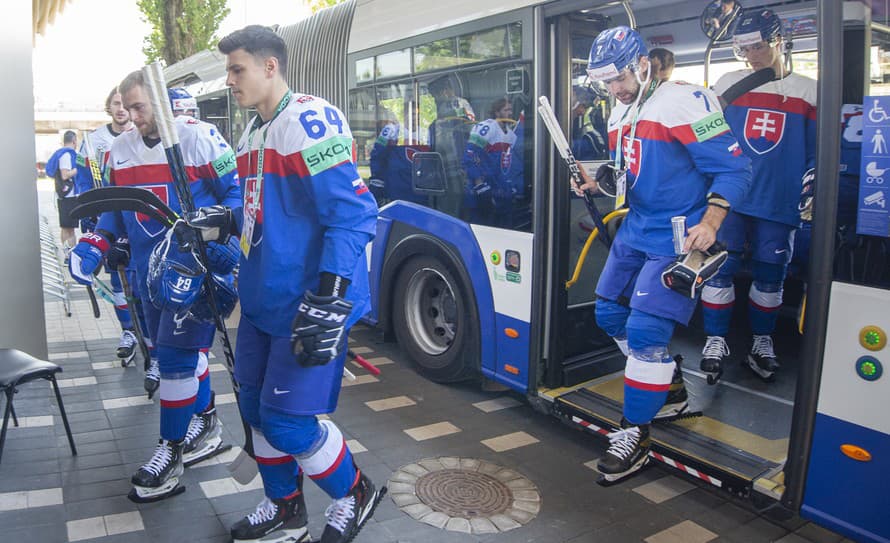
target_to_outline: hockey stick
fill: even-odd
[[[185,170],[181,149],[172,111],[167,92],[162,67],[158,61],[141,69],[148,88],[151,103],[169,167],[171,171],[173,182],[183,213],[191,212],[196,210],[189,180]],[[240,388],[234,376],[234,356],[224,320],[218,309],[213,288],[206,288],[205,290],[217,330],[219,331],[227,368],[229,372],[236,401],[240,405]],[[251,428],[242,417],[245,443],[241,453],[254,457]],[[209,269],[206,252],[206,244],[200,234],[195,237],[198,255],[205,267]]]
[[[85,192],[77,197],[78,205],[101,201],[124,199],[139,200],[148,206],[158,209],[168,220],[163,222],[174,223],[180,216],[174,211],[153,192],[149,190],[137,187],[111,186],[107,186]]]
[[[380,375],[381,370],[356,353],[350,349],[347,352],[347,356],[369,372],[373,375]]]
[[[726,107],[734,102],[743,95],[766,83],[774,80],[776,75],[772,67],[766,67],[752,73],[743,78],[729,87],[722,95],[718,96],[722,109]]]
[[[547,97],[542,95],[539,99],[539,105],[537,109],[550,135],[554,145],[566,164],[573,182],[578,187],[583,185],[580,169],[569,144],[560,126]],[[586,208],[601,235],[600,239],[607,248],[611,248],[611,239],[605,227],[602,216],[597,208],[592,195],[585,191],[583,197]]]
[[[85,285],[87,290],[93,312],[94,318],[98,319],[101,315],[96,296],[91,286],[89,285]]]
[[[99,169],[93,154],[92,144],[87,134],[83,139],[90,171],[94,189],[101,184]],[[97,299],[94,291],[91,285],[85,285],[87,290],[92,307],[94,318],[100,318],[100,312]],[[75,216],[69,212],[70,217],[78,219],[83,218],[87,216]],[[91,217],[94,215],[87,215]]]
[[[79,203],[72,210],[70,214],[75,218],[90,217],[110,211],[131,211],[144,214],[156,220],[166,227],[172,227],[175,221],[161,211],[147,204],[143,201],[129,198],[118,198],[112,199],[95,200],[91,202],[83,203]],[[95,189],[89,192],[95,192],[102,189]]]
[[[122,264],[117,267],[117,272],[119,276],[128,305],[130,315],[134,325],[134,330],[144,358],[144,366],[148,365],[150,358],[150,353],[146,342],[142,332],[142,326],[138,305],[127,277],[126,267]]]

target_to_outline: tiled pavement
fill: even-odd
[[[481,391],[477,385],[441,386],[418,377],[394,344],[376,344],[374,331],[360,327],[353,332],[352,347],[383,370],[374,380],[362,368],[350,367],[359,379],[343,389],[338,411],[333,415],[355,453],[356,462],[379,484],[384,484],[395,469],[423,458],[444,456],[475,457],[514,469],[533,481],[543,498],[540,514],[526,526],[501,534],[476,536],[440,530],[412,519],[386,497],[356,541],[365,543],[528,542],[609,542],[642,541],[653,543],[728,541],[741,543],[775,541],[784,543],[841,541],[842,537],[796,518],[780,521],[758,515],[744,502],[657,468],[649,469],[624,484],[605,489],[596,485],[595,459],[604,452],[601,443],[532,410],[519,396]],[[23,427],[10,429],[0,469],[0,524],[3,542],[45,543],[76,541],[119,542],[182,542],[227,541],[227,527],[255,507],[263,495],[258,479],[244,487],[232,481],[226,465],[237,451],[185,470],[186,493],[156,504],[136,505],[126,499],[129,475],[148,457],[157,438],[158,404],[144,401],[140,368],[121,369],[114,357],[117,333],[110,306],[104,303],[102,319],[93,319],[85,294],[74,289],[74,317],[65,318],[59,301],[45,303],[51,358],[64,367],[62,392],[80,455],[72,458],[50,386],[35,382],[22,387],[15,404]],[[309,481],[306,490],[312,534],[320,535],[327,498]],[[235,403],[218,403],[228,441],[236,445],[241,442],[241,431]],[[212,377],[219,399],[232,392],[224,368],[212,365]],[[220,364],[221,353],[217,347],[212,364]]]

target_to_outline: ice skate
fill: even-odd
[[[236,541],[246,541],[268,543],[298,543],[309,542],[308,520],[303,496],[300,492],[289,499],[274,499],[264,498],[257,507],[255,511],[234,524],[230,531],[232,538]]]
[[[144,384],[144,388],[148,395],[150,400],[159,387],[160,381],[160,377],[159,364],[157,359],[151,358],[149,362],[148,367],[145,372]]]
[[[747,356],[746,361],[747,366],[757,375],[763,380],[768,382],[773,380],[775,373],[780,367],[774,352],[772,338],[768,335],[754,335],[751,349]]]
[[[625,427],[626,421],[622,421],[623,428],[609,434],[610,446],[605,455],[598,463],[597,467],[602,476],[597,482],[604,486],[608,486],[628,477],[645,466],[648,460],[648,454],[650,447],[649,424]]]
[[[231,445],[222,443],[222,426],[217,415],[213,396],[211,396],[211,402],[203,412],[192,416],[184,441],[183,450],[183,464],[187,467],[193,465],[231,449]]]
[[[693,412],[689,411],[688,395],[683,378],[681,365],[683,360],[682,356],[676,355],[674,359],[676,365],[668,393],[665,403],[655,416],[653,421],[663,422],[667,422],[681,418],[700,416],[702,412]]]
[[[365,523],[372,515],[378,503],[386,492],[386,487],[382,487],[378,492],[370,479],[358,469],[358,481],[345,497],[334,501],[325,511],[327,523],[319,543],[347,543],[353,540]]]
[[[700,363],[700,369],[707,375],[707,383],[710,385],[715,385],[722,375],[723,371],[723,367],[722,363],[724,358],[730,355],[730,351],[724,337],[720,336],[708,336],[702,352],[703,357]]]
[[[121,367],[127,367],[131,365],[135,357],[136,352],[137,338],[133,330],[125,329],[122,333],[116,353],[117,357],[121,360]]]
[[[137,503],[144,503],[156,501],[180,494],[186,489],[179,484],[179,479],[183,472],[182,455],[182,441],[176,442],[160,439],[151,459],[145,464],[131,477],[131,481],[134,486],[127,498]]]

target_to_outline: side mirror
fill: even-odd
[[[739,0],[709,0],[707,5],[700,16],[700,23],[701,29],[708,39],[714,42],[729,39],[732,35],[731,27],[735,22],[738,15],[743,9]]]
[[[446,175],[441,154],[437,152],[416,152],[412,159],[412,189],[415,194],[440,195],[446,193]]]

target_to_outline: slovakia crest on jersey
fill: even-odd
[[[641,139],[637,138],[634,138],[633,143],[629,142],[629,137],[625,136],[624,141],[624,155],[623,159],[626,164],[628,169],[635,177],[639,175],[642,151]]]
[[[137,223],[149,237],[154,237],[165,232],[166,228],[147,215],[137,212],[135,212]],[[168,185],[144,185],[139,188],[151,191],[163,202],[169,205],[170,203]]]
[[[745,123],[744,136],[746,142],[751,149],[758,154],[766,154],[775,148],[782,140],[784,132],[786,113],[756,108],[752,108],[747,111]]]

